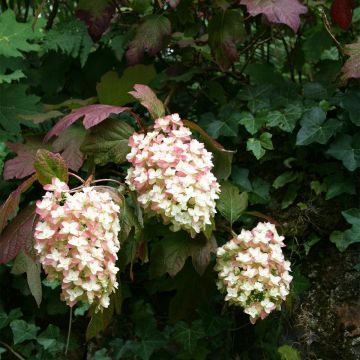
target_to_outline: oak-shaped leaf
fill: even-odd
[[[32,248],[33,246],[33,229],[36,215],[35,212],[35,205],[29,205],[20,211],[18,214],[0,235],[0,263],[6,263],[13,259],[17,255],[22,248],[32,256],[33,254]]]
[[[274,23],[286,24],[295,32],[297,32],[299,28],[300,24],[300,15],[307,13],[307,7],[303,5],[297,0],[241,0],[239,4],[246,5],[248,13],[252,16],[256,16],[263,13],[269,22]]]
[[[139,101],[149,112],[152,117],[156,119],[165,115],[165,108],[163,103],[158,99],[156,95],[153,91],[149,86],[140,84],[136,84],[134,87],[134,91],[130,91],[129,94]]]
[[[94,41],[98,41],[101,37],[103,33],[107,30],[110,24],[111,20],[115,13],[116,8],[114,3],[109,0],[80,0],[75,13],[76,17],[85,22],[87,26],[89,34]]]
[[[129,110],[129,108],[123,107],[114,106],[97,104],[93,104],[76,109],[59,121],[57,123],[47,134],[44,139],[46,143],[52,136],[57,136],[63,132],[67,128],[76,121],[81,118],[83,118],[83,124],[86,130],[100,123],[108,118],[112,114],[118,114]]]
[[[246,209],[248,205],[248,196],[247,192],[243,192],[240,194],[238,187],[229,182],[224,182],[221,186],[221,192],[220,197],[217,203],[217,208],[224,217],[225,219],[229,221],[231,225],[241,216]]]
[[[45,149],[41,149],[37,151],[34,162],[34,166],[37,176],[39,182],[43,185],[48,184],[52,182],[52,178],[55,177],[66,183],[68,180],[68,168],[64,159],[59,154],[55,154]]]
[[[342,69],[342,78],[345,80],[352,78],[360,78],[360,36],[355,43],[350,44],[346,45],[345,50],[347,54],[349,57],[345,63]]]
[[[0,234],[7,225],[9,220],[14,217],[17,213],[22,193],[26,192],[37,179],[37,175],[35,174],[19,185],[17,189],[10,193],[10,194],[6,201],[1,205],[0,210]]]
[[[245,33],[242,16],[242,13],[237,9],[219,11],[210,21],[208,30],[209,32],[209,42],[214,58],[224,72],[237,60],[239,55],[237,49],[238,43],[244,39]]]
[[[104,165],[110,162],[120,164],[126,161],[126,156],[130,149],[128,145],[128,140],[135,130],[128,124],[124,121],[113,119],[109,119],[109,120],[94,127],[90,131],[86,136],[84,141],[81,147],[81,151],[88,155],[93,156],[96,164]]]
[[[126,53],[126,58],[129,64],[136,64],[140,62],[145,52],[152,57],[162,49],[164,42],[164,37],[170,35],[171,31],[171,24],[168,18],[164,16],[160,15],[150,15],[143,18],[143,22],[138,26],[136,34],[134,39],[130,42],[129,47]]]
[[[41,271],[41,266],[37,259],[34,259],[21,250],[17,255],[13,266],[11,270],[12,274],[19,275],[26,272],[27,277],[27,281],[30,291],[39,307],[42,299]]]

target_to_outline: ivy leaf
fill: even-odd
[[[291,133],[294,129],[298,120],[300,119],[302,114],[302,110],[300,106],[292,104],[289,104],[284,110],[280,111],[272,111],[267,114],[266,119],[267,125],[271,127],[278,127],[283,131]]]
[[[81,65],[84,66],[87,60],[89,54],[92,47],[93,43],[89,35],[85,24],[81,21],[77,19],[72,19],[67,21],[61,22],[56,25],[48,32],[43,46],[45,50],[49,50],[60,51],[74,58],[79,57]]]
[[[263,126],[264,122],[265,122],[263,117],[257,116],[256,117],[252,114],[247,112],[245,112],[241,114],[241,118],[240,123],[241,125],[245,126],[246,130],[252,135],[256,134],[261,127]]]
[[[3,55],[7,57],[23,57],[22,52],[38,51],[41,49],[39,45],[34,42],[42,38],[42,34],[40,31],[41,27],[41,23],[38,23],[34,31],[32,28],[32,22],[24,23],[17,22],[15,14],[12,10],[6,10],[0,16],[0,55]]]
[[[84,129],[78,126],[71,126],[61,133],[57,139],[53,143],[52,147],[55,152],[59,152],[66,163],[71,170],[78,171],[81,167],[84,160],[84,156],[80,149],[80,147],[84,140],[86,133]]]
[[[82,107],[73,111],[58,122],[47,134],[44,139],[46,143],[53,135],[57,136],[61,133],[72,124],[79,119],[83,117],[83,124],[86,130],[100,123],[108,118],[112,114],[118,114],[129,110],[129,108],[115,106],[95,104]]]
[[[245,35],[242,13],[237,9],[228,10],[222,11],[214,15],[209,22],[208,28],[209,36],[209,43],[215,60],[223,71],[226,71],[231,65],[233,63],[238,60],[239,55],[237,49],[237,44],[244,39]]]
[[[133,96],[130,96],[129,93],[137,83],[148,84],[155,78],[156,72],[153,65],[148,65],[138,64],[138,65],[127,67],[120,79],[115,71],[110,71],[104,74],[96,87],[98,96],[101,103],[111,105],[122,106],[128,103],[134,102]]]
[[[258,160],[265,155],[267,149],[268,150],[273,150],[273,146],[271,138],[272,138],[272,134],[268,133],[269,132],[265,132],[261,134],[259,139],[253,138],[248,139],[247,142],[247,151],[251,151]]]
[[[96,164],[104,165],[110,162],[120,164],[126,161],[126,156],[130,149],[128,145],[128,140],[135,130],[124,121],[120,121],[115,119],[109,119],[109,120],[94,127],[91,130],[86,136],[84,141],[80,149],[86,154],[94,157],[94,160]]]
[[[355,135],[354,138],[347,134],[343,134],[337,138],[330,146],[326,153],[337,159],[342,161],[343,165],[350,171],[353,171],[360,166],[360,136]]]
[[[339,173],[337,173],[324,178],[324,184],[326,188],[326,195],[325,200],[329,200],[344,193],[354,195],[356,194],[354,179],[352,177],[346,176],[346,177]]]
[[[0,263],[6,263],[13,259],[18,253],[22,249],[23,249],[31,254],[33,253],[33,229],[36,215],[35,212],[35,205],[30,205],[21,210],[12,222],[6,227],[4,231],[0,236]]]
[[[7,199],[0,208],[0,234],[7,225],[8,220],[12,218],[16,215],[20,201],[21,195],[23,193],[29,189],[33,183],[37,180],[37,176],[33,175],[22,183],[16,190],[11,193]]]
[[[316,142],[320,144],[326,144],[329,139],[334,135],[341,126],[341,122],[335,119],[326,120],[326,113],[320,108],[316,107],[305,113],[302,118],[300,122],[301,128],[297,135],[296,145],[309,145],[312,143]]]
[[[165,115],[165,109],[164,105],[157,97],[150,87],[140,84],[136,84],[134,87],[134,91],[130,91],[129,94],[139,101],[149,112],[152,117],[156,119]]]
[[[345,211],[342,211],[342,214],[348,223],[352,225],[359,226],[360,228],[360,209],[353,208]]]
[[[27,282],[31,293],[35,299],[35,300],[39,308],[42,298],[41,272],[41,266],[38,261],[33,259],[22,251],[20,251],[15,260],[12,270],[11,269],[12,274],[19,275],[23,273],[27,273]],[[33,232],[30,232],[31,237]]]
[[[286,171],[277,177],[274,181],[272,186],[276,189],[278,189],[286,185],[287,184],[292,182],[296,180],[299,176],[299,175],[297,172],[293,171]]]
[[[196,350],[199,340],[207,336],[203,328],[201,320],[196,320],[189,325],[182,321],[176,322],[172,336],[175,341],[182,345],[183,349],[191,354]]]
[[[35,171],[33,164],[37,151],[42,148],[50,149],[50,146],[44,145],[40,138],[34,137],[30,137],[26,139],[25,144],[17,143],[7,143],[6,146],[18,155],[12,159],[6,161],[4,167],[4,171],[3,176],[6,181],[13,178],[21,179],[34,173]]]
[[[27,322],[23,320],[17,319],[18,320],[13,320],[10,324],[11,329],[14,337],[14,343],[15,345],[23,342],[27,340],[31,340],[36,339],[37,333],[40,329],[40,328],[33,324],[27,323]]]
[[[352,78],[360,78],[360,38],[358,38],[356,42],[351,44],[346,45],[345,49],[347,54],[349,57],[345,63],[342,69],[342,74],[343,72],[342,78],[345,80]]]
[[[0,100],[0,124],[4,129],[6,131],[12,133],[18,133],[20,130],[21,115],[32,115],[37,113],[40,111],[40,107],[39,102],[40,98],[34,95],[30,95],[26,94],[27,89],[27,85],[16,85],[13,84],[9,85],[4,85],[0,86],[0,91],[1,95]]]
[[[229,221],[231,225],[239,218],[246,209],[248,205],[248,193],[244,192],[240,194],[238,188],[234,185],[229,182],[224,182],[221,186],[221,190],[220,197],[217,203],[217,207],[220,212],[225,218],[225,219]]]
[[[37,151],[35,158],[34,165],[39,182],[43,185],[51,183],[53,177],[56,177],[67,184],[68,178],[68,169],[66,164],[63,158],[59,154],[55,154],[45,149],[41,149]]]
[[[37,342],[46,350],[53,353],[57,353],[63,351],[64,347],[64,339],[62,335],[60,333],[60,329],[56,326],[55,326],[51,324],[37,337]]]
[[[269,0],[241,0],[239,4],[246,5],[248,11],[251,16],[256,16],[260,14],[264,14],[270,23],[275,23],[286,24],[295,32],[297,32],[300,25],[300,15],[307,13],[307,7],[303,5],[297,0],[275,0],[277,1]]]
[[[110,24],[112,18],[115,13],[115,5],[109,0],[80,0],[75,13],[76,17],[85,22],[87,26],[89,34],[94,41],[98,41],[101,37],[103,33],[107,30]]]
[[[353,226],[353,227],[343,232],[339,231],[333,231],[330,236],[330,241],[335,244],[337,248],[340,252],[344,252],[351,244],[360,242],[360,227],[358,226]]]
[[[143,18],[143,22],[138,26],[136,34],[134,39],[130,42],[129,47],[126,53],[126,58],[129,64],[135,64],[140,63],[145,52],[149,55],[153,56],[161,50],[163,46],[164,41],[164,37],[170,35],[171,31],[171,24],[169,20],[164,16],[160,15],[150,15]]]
[[[360,92],[351,90],[347,91],[341,99],[341,104],[340,102],[341,107],[348,111],[350,119],[356,126],[360,126],[360,118],[358,115],[360,111]]]

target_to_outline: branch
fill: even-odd
[[[59,0],[54,0],[53,8],[52,9],[50,14],[46,25],[45,30],[47,30],[47,31],[51,29],[53,25],[54,20],[57,14],[59,7]]]

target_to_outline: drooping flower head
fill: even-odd
[[[96,304],[97,310],[108,307],[110,300],[109,296],[118,286],[116,275],[119,269],[115,265],[120,246],[118,238],[120,227],[118,218],[119,206],[113,202],[109,193],[97,191],[92,187],[85,187],[71,195],[68,185],[53,177],[52,184],[45,185],[43,189],[48,190],[41,200],[36,203],[36,211],[40,218],[36,226],[34,235],[35,241],[35,248],[49,281],[60,281],[62,290],[61,297],[71,307],[79,301]]]
[[[285,261],[282,250],[284,237],[279,236],[274,225],[270,223],[259,223],[252,231],[244,230],[238,235],[217,250],[217,262],[215,269],[218,273],[218,278],[217,285],[219,290],[226,294],[225,300],[234,305],[240,306],[244,308],[244,312],[250,315],[250,321],[254,324],[258,318],[264,319],[275,309],[280,309],[282,301],[285,300],[289,292],[292,277],[289,273],[291,270],[289,261]]]
[[[215,202],[220,191],[219,184],[211,171],[213,167],[212,154],[206,150],[204,144],[192,138],[190,129],[184,126],[178,114],[174,114],[155,120],[154,130],[145,134],[134,133],[129,140],[131,151],[127,156],[128,161],[133,165],[128,171],[126,181],[130,188],[138,192],[138,200],[145,210],[153,214],[157,214],[161,216],[165,224],[170,223],[172,231],[186,230],[193,236],[205,229],[208,224],[209,226],[216,211]]]

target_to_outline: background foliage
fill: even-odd
[[[291,341],[291,312],[310,283],[301,273],[301,266],[309,252],[330,241],[343,253],[351,244],[360,242],[359,173],[360,161],[360,91],[357,79],[360,75],[360,9],[354,1],[243,0],[239,1],[146,0],[30,1],[1,0],[0,8],[0,168],[4,176],[1,180],[0,245],[0,358],[52,359],[56,358],[91,359],[300,359],[300,352],[307,357],[306,349]],[[223,184],[214,233],[193,240],[183,233],[173,233],[153,219],[143,221],[141,212],[129,195],[124,203],[120,251],[121,291],[116,294],[108,311],[91,317],[85,304],[76,307],[68,357],[63,356],[68,324],[68,309],[59,299],[59,288],[46,282],[31,252],[31,229],[34,221],[33,204],[43,193],[32,175],[36,169],[40,180],[55,174],[64,174],[61,167],[67,167],[85,177],[90,174],[123,180],[126,169],[127,138],[138,128],[137,113],[146,125],[151,124],[151,112],[161,111],[162,104],[151,98],[151,107],[142,99],[143,106],[136,102],[140,89],[130,96],[135,84],[149,84],[166,106],[166,111],[195,122],[191,126],[214,153],[216,175]],[[289,257],[293,264],[295,278],[291,297],[282,312],[252,326],[240,310],[226,307],[214,284],[214,248],[229,239],[228,219],[233,231],[252,226],[258,217],[270,218],[278,223],[287,239]],[[61,154],[65,162],[49,157],[47,150]]]

